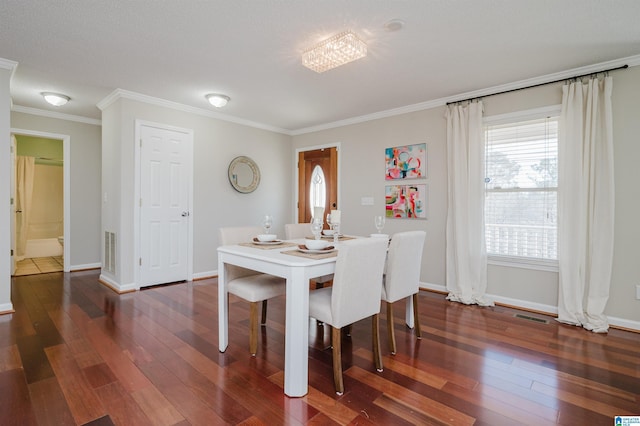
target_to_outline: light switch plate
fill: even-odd
[[[374,198],[372,197],[361,197],[361,205],[374,205]]]
[[[636,299],[640,300],[640,285],[636,285]]]

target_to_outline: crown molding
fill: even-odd
[[[17,105],[13,105],[11,109],[12,111],[17,112],[33,115],[63,120],[83,123],[92,125],[101,126],[102,124],[101,120],[82,116],[68,114],[52,111],[45,110]]]
[[[478,98],[505,91],[521,89],[532,86],[549,83],[557,80],[568,79],[581,75],[598,72],[604,69],[616,68],[625,65],[632,67],[640,65],[640,55],[637,55],[628,57],[567,70],[555,73],[478,90],[470,92],[461,93],[456,95],[415,104],[379,112],[320,125],[295,130],[288,132],[293,136],[341,127],[418,111],[425,110],[446,105],[448,103],[463,99]]]
[[[194,107],[172,101],[121,89],[116,89],[96,105],[101,111],[120,99],[126,99],[167,108],[198,115],[216,119],[246,126],[288,135],[292,133],[288,130],[227,115],[201,108]]]
[[[0,58],[0,68],[11,70],[13,71],[18,66],[18,62],[2,58]]]
[[[5,69],[11,71],[10,80],[8,81],[12,80],[15,73],[15,71],[18,65],[18,62],[2,58],[0,58],[0,69]]]

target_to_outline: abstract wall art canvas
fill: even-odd
[[[419,144],[409,145],[387,148],[385,150],[385,180],[414,179],[425,178],[427,170],[426,165],[427,160],[426,151],[426,142]]]
[[[387,185],[385,189],[385,196],[386,218],[392,218],[426,219],[427,196],[426,192],[427,188],[426,184],[420,184],[418,185]]]

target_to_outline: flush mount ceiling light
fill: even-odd
[[[305,51],[302,56],[302,64],[306,67],[318,73],[326,71],[367,56],[367,45],[351,31],[346,31],[323,41],[317,45]]]
[[[43,92],[40,94],[44,97],[45,101],[52,105],[57,106],[61,106],[66,104],[70,99],[68,96],[61,94],[49,92]]]
[[[218,108],[224,107],[229,101],[230,97],[225,95],[219,94],[207,94],[206,97],[210,104]]]
[[[400,30],[404,27],[405,23],[403,20],[397,19],[392,19],[384,24],[384,27],[386,31],[391,32],[399,31]]]

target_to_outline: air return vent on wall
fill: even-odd
[[[110,273],[115,274],[116,266],[116,234],[113,232],[105,231],[104,240],[105,247],[104,248],[104,263],[103,267],[105,271]]]

